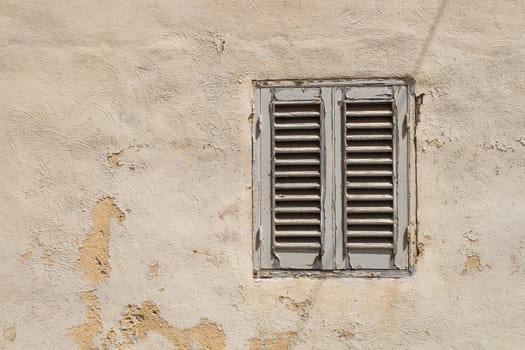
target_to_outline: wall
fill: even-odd
[[[4,0],[0,3],[0,142],[2,164],[0,168],[0,349],[393,349],[516,349],[525,342],[525,199],[525,40],[525,2],[508,0],[404,1],[177,1],[157,0],[110,1]],[[387,77],[410,76],[416,79],[418,93],[425,93],[418,130],[419,239],[421,248],[414,276],[402,279],[289,279],[257,280],[252,278],[251,233],[251,148],[250,117],[253,79],[358,77]]]

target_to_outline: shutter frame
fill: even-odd
[[[354,81],[323,81],[295,84],[291,81],[277,82],[255,82],[255,94],[252,132],[253,140],[253,227],[254,275],[262,277],[299,275],[318,276],[359,276],[376,277],[380,276],[397,277],[410,273],[414,260],[412,255],[416,229],[409,227],[415,224],[414,196],[410,195],[409,182],[414,181],[415,167],[411,167],[415,128],[410,116],[415,111],[410,101],[414,94],[414,87],[412,81],[386,80],[367,81],[358,80]],[[394,206],[395,216],[393,253],[387,265],[367,264],[353,265],[354,256],[346,253],[346,211],[343,205],[346,186],[343,170],[346,166],[346,144],[343,131],[346,123],[343,106],[345,100],[356,99],[375,101],[388,99],[394,101],[393,156],[395,179]],[[275,101],[282,103],[321,102],[320,133],[322,141],[321,172],[325,175],[321,181],[324,192],[321,199],[322,245],[324,252],[316,266],[300,263],[281,263],[273,235],[273,207],[274,175],[271,171],[274,167],[272,117],[272,106]],[[295,125],[284,125],[285,129],[294,130]],[[387,149],[376,148],[372,151],[388,152]],[[304,128],[314,128],[315,125],[303,124]],[[376,162],[384,162],[381,156]],[[385,184],[374,184],[380,188]]]

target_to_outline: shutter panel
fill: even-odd
[[[283,89],[274,91],[271,109],[272,151],[272,251],[279,268],[304,269],[320,269],[322,264],[323,233],[323,178],[323,118],[324,112],[319,89]]]
[[[354,269],[390,269],[394,267],[394,261],[396,242],[395,238],[396,204],[396,144],[395,140],[396,120],[396,111],[391,88],[358,88],[349,91],[343,105],[344,152],[343,150],[344,185],[346,200],[344,200],[346,251],[349,257],[350,267]]]

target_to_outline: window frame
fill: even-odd
[[[329,80],[271,80],[253,81],[254,96],[252,108],[252,139],[253,153],[252,166],[253,223],[252,240],[254,277],[304,276],[321,277],[333,276],[344,277],[400,277],[407,276],[413,272],[416,238],[416,215],[415,156],[415,85],[413,79],[333,79]],[[326,138],[330,134],[330,142],[326,143],[325,162],[331,164],[331,175],[326,178],[325,204],[336,203],[329,211],[335,211],[335,215],[329,216],[325,223],[331,225],[330,231],[332,235],[333,251],[329,256],[334,259],[331,270],[312,270],[269,268],[261,268],[261,260],[270,253],[272,239],[264,241],[262,237],[262,222],[271,221],[272,190],[271,181],[265,180],[265,176],[270,176],[272,160],[271,153],[271,140],[262,141],[262,137],[270,137],[269,132],[262,131],[271,129],[270,125],[263,125],[269,121],[269,116],[263,117],[264,109],[271,105],[270,93],[263,93],[264,89],[320,88],[323,98],[321,103],[326,107],[326,111],[342,110],[340,103],[345,101],[345,88],[357,88],[397,87],[401,86],[406,88],[406,113],[403,119],[403,131],[396,129],[395,132],[406,132],[407,140],[406,144],[407,198],[407,228],[405,232],[396,234],[398,240],[403,240],[407,246],[405,269],[363,269],[357,270],[344,265],[346,258],[343,253],[343,235],[341,225],[333,222],[332,217],[337,221],[342,221],[343,215],[341,206],[344,187],[341,188],[342,180],[333,159],[341,159],[344,145],[338,124],[342,117],[335,112],[327,114],[324,128],[331,128],[329,132],[323,131]],[[331,94],[325,94],[328,88]]]

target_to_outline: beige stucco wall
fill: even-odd
[[[219,349],[519,349],[525,340],[525,2],[507,0],[415,1],[178,1],[158,0],[111,1],[1,0],[0,5],[0,255],[0,349]],[[364,77],[392,77],[411,76],[416,79],[418,93],[425,93],[418,130],[419,211],[421,251],[414,276],[403,279],[291,279],[257,280],[252,278],[251,225],[251,148],[250,117],[253,79]]]

